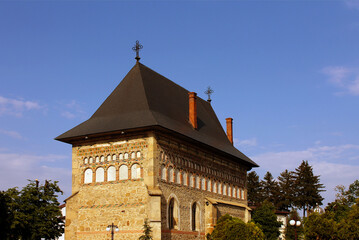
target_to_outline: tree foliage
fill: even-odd
[[[304,224],[305,228],[304,229],[305,239],[312,240],[324,240],[337,239],[336,234],[338,229],[338,225],[330,215],[331,214],[323,214],[321,215],[317,213],[312,213],[305,219]]]
[[[257,175],[255,171],[252,171],[248,173],[247,180],[247,190],[248,200],[251,204],[255,205],[261,203],[263,200],[262,188],[259,180],[259,176]]]
[[[266,239],[271,240],[278,239],[279,235],[280,235],[279,228],[282,224],[281,222],[277,221],[277,217],[275,214],[275,208],[273,204],[266,200],[265,200],[260,207],[256,208],[253,212],[252,219],[255,223],[259,224],[263,232],[266,237]]]
[[[254,222],[246,223],[239,219],[227,214],[218,219],[217,224],[214,230],[210,236],[207,236],[207,239],[218,240],[264,240],[265,236],[261,230]]]
[[[278,191],[279,193],[279,188],[278,184],[274,179],[271,173],[269,172],[267,172],[264,177],[262,181],[260,182],[261,184],[262,189],[263,199],[268,201],[276,205],[277,201]]]
[[[310,209],[316,206],[317,204],[321,206],[323,198],[320,194],[324,190],[324,185],[320,183],[320,176],[316,176],[314,175],[312,166],[309,165],[308,161],[302,161],[301,165],[295,169],[295,187],[296,187],[295,191],[296,195],[294,203],[298,208],[303,209],[303,216],[305,216],[305,212]]]
[[[295,180],[293,173],[293,172],[286,170],[282,172],[278,178],[278,192],[276,201],[276,205],[277,209],[282,210],[287,210],[292,207],[295,196],[294,186]]]
[[[272,202],[278,210],[289,210],[290,208],[297,207],[303,209],[304,215],[306,210],[313,208],[318,204],[320,205],[322,202],[321,192],[324,191],[324,186],[320,182],[320,176],[314,176],[312,166],[309,165],[308,161],[303,161],[300,166],[293,171],[286,170],[281,173],[279,177],[275,180],[270,172],[267,172],[262,180],[260,181],[258,176],[255,171],[248,173],[247,180],[248,197],[249,203],[256,206],[261,204],[265,200]],[[352,199],[359,195],[359,181],[357,185],[353,185],[346,193]]]
[[[29,181],[31,182],[18,192],[17,188],[13,188],[1,193],[1,201],[6,203],[1,205],[0,216],[5,216],[8,225],[7,225],[2,233],[1,239],[7,240],[8,239],[37,240],[42,238],[49,239],[53,239],[59,236],[63,233],[63,221],[61,218],[61,212],[57,198],[57,194],[62,192],[56,182],[46,181],[44,185],[38,186],[38,182],[34,181]]]
[[[143,234],[144,235],[140,236],[139,240],[150,240],[154,239],[152,237],[152,228],[149,224],[148,219],[145,219],[143,227]]]
[[[329,203],[324,214],[313,213],[309,215],[305,222],[305,226],[304,231],[306,239],[327,239],[350,240],[359,239],[359,197],[353,204],[353,199],[356,195],[356,186],[358,186],[358,179],[353,184],[352,183],[347,191],[344,186],[339,186],[336,188],[339,192],[335,201],[331,203]]]

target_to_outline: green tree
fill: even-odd
[[[351,207],[349,212],[348,213],[346,218],[341,219],[341,220],[338,226],[338,235],[340,239],[352,240],[356,240],[359,239],[359,198],[357,198],[356,203],[356,204]]]
[[[333,212],[334,216],[334,220],[339,222],[341,219],[345,219],[350,211],[357,198],[359,198],[359,181],[355,179],[354,183],[350,184],[349,188],[350,189],[346,190],[345,186],[341,185],[336,186],[335,190],[337,191],[336,197],[335,201],[330,203],[329,202],[325,209],[327,211]]]
[[[278,196],[279,188],[278,184],[274,179],[271,173],[269,172],[267,172],[264,177],[262,181],[260,183],[262,187],[261,191],[264,199],[262,200],[267,200],[275,205],[276,205],[277,201],[278,201],[277,196]]]
[[[295,178],[294,177],[293,172],[286,170],[282,172],[278,178],[278,191],[276,205],[277,209],[283,210],[287,210],[292,207],[295,196],[294,187]]]
[[[256,208],[253,212],[252,219],[255,223],[259,224],[263,232],[266,237],[266,239],[271,240],[278,239],[278,238],[280,234],[279,227],[281,227],[282,223],[277,220],[277,216],[275,214],[275,208],[272,203],[268,202],[270,201],[265,200],[260,207]]]
[[[259,176],[257,175],[255,171],[252,171],[248,173],[247,180],[247,190],[248,200],[251,204],[255,205],[260,203],[263,201],[262,188],[259,180]]]
[[[333,218],[333,214],[331,213],[320,214],[316,213],[311,213],[304,221],[304,231],[305,239],[310,240],[323,240],[338,239],[337,233],[338,231],[338,224]]]
[[[218,219],[217,224],[214,230],[211,235],[207,236],[207,239],[216,240],[264,240],[265,236],[259,227],[253,222],[249,223],[245,223],[239,219],[227,214]]]
[[[313,168],[308,163],[308,161],[302,161],[301,165],[296,169],[294,174],[295,178],[295,191],[296,193],[295,204],[298,208],[303,209],[303,216],[305,217],[306,211],[314,207],[317,205],[321,205],[323,198],[320,194],[324,190],[324,185],[320,183],[320,176],[315,176],[313,173]]]
[[[10,217],[11,225],[10,229],[8,229],[6,234],[7,238],[5,239],[37,240],[42,238],[49,239],[53,239],[60,236],[63,232],[63,221],[61,218],[61,212],[59,207],[59,203],[57,199],[58,193],[62,193],[61,189],[58,187],[57,182],[45,181],[44,185],[39,186],[37,181],[29,181],[31,182],[20,191],[15,188],[10,189],[5,192],[8,197],[8,209]]]
[[[145,219],[143,227],[143,234],[144,235],[140,236],[139,240],[151,240],[153,239],[151,233],[152,235],[152,227],[149,225],[148,220],[149,219]]]
[[[8,192],[0,191],[0,239],[9,239],[10,237],[11,223],[13,222],[13,218],[12,213],[10,208],[11,200],[10,196],[6,193]]]

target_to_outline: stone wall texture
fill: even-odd
[[[72,194],[66,201],[66,215],[65,240],[103,240],[111,238],[111,233],[106,231],[106,227],[113,223],[118,226],[120,232],[115,232],[114,239],[137,239],[142,235],[144,220],[148,218],[153,229],[153,236],[155,240],[163,239],[168,240],[173,239],[180,240],[205,239],[205,235],[212,231],[218,217],[227,213],[247,221],[248,217],[246,194],[246,173],[248,169],[237,162],[214,153],[210,150],[201,148],[159,132],[147,132],[137,135],[115,137],[78,143],[73,145],[72,156]],[[231,193],[224,194],[214,190],[214,182],[219,183],[238,190],[239,195]],[[175,202],[176,227],[170,230],[169,221],[170,217],[169,204],[172,198]],[[198,229],[192,231],[192,207],[195,202],[200,211],[197,217]],[[107,168],[113,165],[116,169],[116,180],[107,182]],[[134,163],[141,167],[139,178],[131,179],[131,167]],[[128,179],[121,180],[119,174],[120,165],[128,165]],[[93,183],[84,183],[84,174],[86,169],[93,169]],[[96,182],[96,170],[99,166],[105,170],[104,182]],[[189,186],[189,175],[201,176],[199,186]],[[162,172],[165,167],[166,175]]]

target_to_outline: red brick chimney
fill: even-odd
[[[226,118],[227,134],[227,136],[230,142],[233,144],[233,119],[231,118]]]
[[[194,129],[197,129],[197,106],[196,102],[197,98],[197,94],[194,92],[189,92],[189,120],[192,125]]]

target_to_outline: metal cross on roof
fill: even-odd
[[[138,61],[137,62],[140,60],[139,53],[139,52],[143,47],[139,42],[137,39],[135,46],[131,49],[136,52],[136,57],[134,58]]]
[[[208,100],[206,100],[210,103],[211,102],[211,98],[210,97],[213,92],[214,92],[210,87],[209,85],[207,89],[204,93],[208,95]]]

